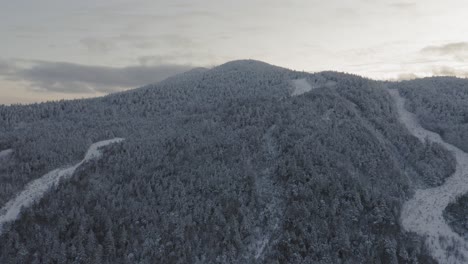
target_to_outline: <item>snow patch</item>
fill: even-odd
[[[320,77],[316,77],[316,78],[311,85],[310,81],[305,78],[293,80],[291,81],[293,88],[293,90],[291,94],[293,96],[297,96],[318,88],[331,88],[335,87],[337,83],[334,81],[324,79],[326,78]]]
[[[414,196],[403,205],[401,216],[401,220],[403,227],[406,231],[414,232],[421,236],[425,237],[427,246],[430,250],[433,257],[440,263],[466,263],[468,260],[468,243],[448,226],[443,216],[443,212],[449,203],[453,202],[462,195],[468,193],[468,154],[456,147],[444,141],[439,134],[424,129],[419,123],[416,116],[412,113],[408,112],[404,107],[405,99],[401,97],[398,90],[389,90],[396,104],[399,115],[400,122],[403,123],[412,134],[422,141],[427,140],[441,144],[455,155],[457,164],[455,173],[448,178],[443,185],[433,188],[416,190]]]
[[[13,150],[11,149],[5,149],[7,150],[0,151],[0,160],[6,158],[11,154],[13,153]]]
[[[279,148],[273,134],[277,127],[276,125],[272,125],[264,134],[262,147],[264,156],[267,161],[261,171],[255,178],[255,182],[254,186],[258,201],[262,205],[258,212],[260,219],[268,219],[262,226],[257,226],[252,234],[252,239],[249,244],[248,249],[249,255],[247,258],[248,260],[255,259],[255,263],[261,262],[261,260],[271,247],[277,242],[275,239],[275,234],[278,230],[283,217],[283,203],[280,191],[277,185],[275,185],[272,175],[272,168],[275,161],[279,154]],[[253,261],[246,261],[247,264]]]
[[[116,138],[114,139],[102,141],[92,144],[89,148],[83,160],[75,165],[61,169],[56,169],[46,174],[40,178],[32,181],[14,198],[6,203],[6,204],[0,211],[0,233],[1,233],[3,225],[8,222],[16,220],[18,218],[23,207],[30,207],[34,202],[39,200],[49,189],[58,184],[61,179],[65,179],[71,177],[77,168],[88,161],[101,157],[102,153],[99,148],[112,144],[124,141],[120,138]]]
[[[257,241],[256,242],[255,249],[254,247],[255,252],[255,256],[254,256],[256,260],[260,258],[262,255],[265,248],[269,241],[269,238],[266,237]]]
[[[294,86],[294,91],[292,92],[292,96],[295,96],[303,94],[312,90],[313,88],[308,81],[304,78],[300,79],[294,80],[292,82]]]

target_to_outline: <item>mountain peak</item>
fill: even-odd
[[[242,60],[236,60],[225,63],[214,68],[214,69],[231,70],[246,70],[250,71],[255,70],[284,70],[284,68],[283,68],[269,64],[268,63],[256,60],[249,59],[246,59]]]

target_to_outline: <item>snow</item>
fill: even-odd
[[[259,219],[269,219],[261,226],[257,226],[252,233],[252,239],[249,243],[248,248],[248,255],[247,259],[255,258],[255,263],[260,262],[269,249],[277,242],[275,239],[275,234],[278,230],[281,222],[283,209],[283,203],[280,191],[277,185],[276,186],[272,177],[273,173],[273,165],[279,153],[277,142],[273,134],[277,127],[276,125],[272,125],[266,132],[263,137],[263,152],[267,161],[260,172],[255,178],[255,182],[254,186],[257,198],[262,207],[258,209]]]
[[[11,149],[5,149],[7,150],[0,151],[0,160],[7,157],[8,156],[12,153],[13,153],[13,150]]]
[[[16,220],[19,216],[22,208],[31,206],[43,196],[49,189],[58,184],[61,179],[66,179],[72,176],[76,169],[83,164],[89,161],[101,157],[102,153],[99,148],[123,141],[120,137],[108,140],[102,141],[92,144],[89,148],[83,160],[75,165],[66,168],[56,169],[46,174],[40,178],[32,181],[14,198],[6,203],[6,204],[0,211],[0,233],[1,233],[3,225],[8,222]]]
[[[401,220],[403,227],[406,231],[414,232],[426,238],[426,244],[434,258],[440,263],[466,263],[468,260],[468,243],[448,226],[443,216],[443,212],[449,203],[455,202],[456,198],[464,194],[468,193],[468,154],[456,147],[444,141],[439,134],[424,129],[419,123],[415,115],[407,111],[404,107],[404,100],[397,90],[389,90],[396,103],[400,122],[402,122],[412,134],[422,141],[427,140],[438,143],[453,153],[456,159],[457,164],[455,173],[448,178],[443,185],[433,188],[416,190],[414,196],[402,206]]]
[[[295,96],[303,94],[312,90],[313,88],[308,81],[305,78],[301,79],[293,80],[292,82],[294,86],[294,91],[292,92],[292,96]]]
[[[99,149],[105,146],[116,143],[122,142],[125,139],[119,138],[113,138],[115,139],[106,140],[95,143],[90,146],[87,152],[83,161],[79,163],[80,165],[85,162],[90,160],[99,158],[102,154],[102,153]]]
[[[293,80],[291,81],[293,88],[291,95],[296,96],[301,95],[314,89],[323,88],[332,88],[336,86],[336,82],[334,81],[328,80],[320,76],[316,76],[316,79],[312,84],[305,78]]]
[[[266,246],[268,244],[270,239],[266,237],[263,237],[265,238],[256,241],[255,250],[255,256],[254,256],[256,260],[260,258],[261,257]]]

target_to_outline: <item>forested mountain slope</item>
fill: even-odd
[[[397,83],[392,84],[392,86],[401,90],[403,95],[409,100],[408,108],[417,115],[423,126],[441,135],[444,140],[451,143],[468,152],[468,80],[450,77],[435,77]]]
[[[108,138],[121,137],[126,139],[123,143],[107,148],[102,158],[79,167],[74,176],[49,193],[36,205],[24,211],[20,219],[8,226],[0,238],[0,263],[350,263],[431,263],[420,237],[403,232],[399,222],[401,207],[415,189],[438,186],[454,171],[455,161],[449,153],[438,145],[417,140],[398,122],[396,110],[384,84],[356,76],[331,72],[312,74],[292,71],[255,61],[234,61],[209,70],[199,69],[141,88],[100,98],[17,106],[0,106],[0,150],[13,149],[8,158],[0,161],[0,207],[12,198],[30,181],[53,169],[79,161],[91,143]],[[292,96],[294,80],[303,79],[315,88],[299,96]]]

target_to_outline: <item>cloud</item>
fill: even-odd
[[[457,42],[453,43],[449,43],[444,45],[436,46],[427,46],[420,51],[424,54],[436,55],[443,56],[450,56],[456,59],[456,60],[463,61],[468,58],[468,42]]]
[[[96,53],[106,53],[113,49],[113,42],[109,41],[100,38],[96,38],[88,37],[90,38],[85,38],[81,40],[80,39],[80,43],[86,47],[88,51]]]
[[[13,71],[15,67],[13,63],[9,61],[3,60],[0,59],[0,76],[9,74]]]
[[[174,64],[178,65],[188,61],[196,61],[200,64],[207,66],[212,66],[216,65],[219,60],[210,53],[204,52],[181,51],[179,52],[173,52],[160,55],[157,54],[148,56],[142,56],[138,58],[138,62],[142,65],[157,65],[162,63],[167,64]]]
[[[152,53],[159,52],[162,54],[171,54],[184,52],[185,53],[201,53],[200,51],[202,46],[193,39],[176,34],[162,34],[151,36],[152,35],[130,34],[126,33],[112,36],[97,37],[93,36],[83,38],[79,40],[79,44],[86,49],[86,50],[94,55],[112,52],[113,53],[125,53],[130,50],[135,51],[142,51],[146,53]]]
[[[186,65],[167,64],[153,65],[137,65],[125,67],[117,67],[95,66],[63,62],[38,61],[30,62],[33,64],[27,67],[21,66],[14,62],[5,62],[0,61],[0,75],[10,81],[27,82],[30,88],[36,90],[50,92],[73,93],[94,93],[98,92],[105,93],[113,92],[157,82],[174,75],[180,73],[187,71],[193,67]]]
[[[10,70],[10,66],[7,64],[0,61],[0,74],[5,74],[9,72]]]
[[[457,69],[454,68],[449,66],[435,66],[431,68],[432,75],[437,76],[451,76],[456,77],[467,78],[468,76],[468,71]]]
[[[420,78],[421,77],[413,73],[401,73],[401,75],[400,73],[396,79],[397,80],[401,81],[406,80],[412,80]]]
[[[354,18],[358,16],[359,16],[358,10],[354,9],[356,8],[344,7],[337,7],[339,8],[335,8],[335,10],[334,10],[338,18],[339,17]]]
[[[416,3],[414,2],[394,2],[389,4],[390,7],[401,10],[410,10],[415,8],[416,7]]]
[[[466,69],[458,69],[454,67],[443,65],[433,65],[425,68],[426,69],[421,69],[421,72],[417,74],[415,73],[403,73],[399,74],[397,78],[391,80],[403,81],[404,80],[412,80],[420,78],[427,77],[444,76],[449,77],[468,78],[468,70]]]

